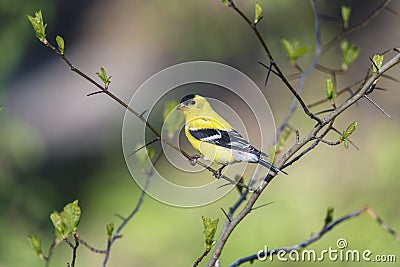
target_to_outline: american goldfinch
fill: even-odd
[[[180,104],[177,109],[183,112],[185,119],[185,134],[188,140],[195,149],[202,154],[204,158],[223,165],[217,170],[220,176],[223,168],[232,163],[242,162],[259,163],[276,173],[280,172],[285,173],[274,166],[265,159],[268,155],[254,147],[245,139],[225,120],[217,113],[213,109],[207,100],[203,97],[199,95],[195,95],[191,94],[186,96],[181,99]],[[199,158],[199,154],[192,157],[195,159]]]

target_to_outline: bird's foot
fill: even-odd
[[[192,166],[196,165],[197,162],[200,157],[201,159],[201,156],[197,154],[193,155],[189,157],[189,162]]]
[[[225,165],[224,165],[218,169],[214,174],[215,178],[219,179],[222,175],[222,170],[227,166]]]

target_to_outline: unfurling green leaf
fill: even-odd
[[[373,73],[375,73],[381,68],[383,63],[384,55],[375,54],[372,59],[373,63],[372,65],[372,69],[371,69]]]
[[[333,104],[335,99],[336,93],[335,95],[334,84],[333,79],[330,77],[326,79],[326,96],[329,101]]]
[[[345,148],[348,149],[349,147],[349,143],[348,139],[345,139],[343,142]]]
[[[282,39],[281,42],[283,46],[284,47],[288,58],[291,62],[292,64],[301,56],[309,50],[309,47],[305,46],[300,46],[299,42],[296,40],[295,39],[292,43],[285,39]]]
[[[343,29],[348,29],[349,21],[352,9],[351,8],[351,7],[346,6],[342,6],[341,9],[341,14]]]
[[[222,3],[226,5],[227,7],[229,5],[227,0],[220,0],[221,2]]]
[[[56,42],[58,46],[58,49],[61,54],[64,54],[65,47],[64,44],[64,40],[61,36],[57,35],[56,38]]]
[[[102,66],[100,69],[100,72],[96,72],[97,76],[101,79],[103,83],[107,86],[111,83],[110,78],[111,80],[111,76],[108,77],[106,72],[104,68]]]
[[[171,139],[177,131],[181,129],[184,119],[182,112],[176,109],[176,107],[180,104],[176,101],[168,101],[170,102],[166,102],[163,114],[164,125],[162,126],[165,127],[169,139]]]
[[[78,200],[75,200],[75,201],[66,205],[61,213],[61,217],[66,228],[68,231],[67,235],[68,234],[74,231],[76,231],[79,223],[80,222],[81,210],[78,204]]]
[[[346,149],[349,147],[348,137],[355,131],[357,124],[357,122],[355,121],[352,123],[351,123],[343,133],[340,139],[341,142],[343,142]]]
[[[27,15],[27,17],[31,23],[35,32],[36,36],[41,42],[45,43],[46,41],[46,26],[48,25],[44,24],[44,23],[41,10],[35,12],[35,17],[33,17],[29,15]]]
[[[205,244],[206,250],[210,250],[215,241],[214,238],[217,228],[219,219],[216,219],[212,221],[211,218],[209,218],[202,216],[202,218],[204,226],[204,232]]]
[[[50,216],[50,218],[53,223],[55,230],[55,236],[58,241],[66,237],[74,231],[76,231],[79,223],[81,214],[81,210],[78,204],[78,200],[75,200],[74,202],[67,204],[61,212],[54,211]]]
[[[334,209],[334,207],[328,207],[327,210],[324,224],[324,228],[331,222],[333,221]]]
[[[360,51],[358,47],[351,43],[347,40],[343,40],[341,43],[342,61],[342,70],[347,70],[349,66],[353,63],[358,56]]]
[[[55,210],[52,214],[51,212],[50,218],[53,224],[55,232],[54,233],[57,240],[62,240],[64,237],[64,233],[63,235],[64,229],[62,221],[60,214],[56,211]]]
[[[41,256],[43,254],[42,251],[41,246],[41,242],[40,238],[37,237],[33,235],[29,235],[28,238],[29,241],[32,247],[38,256]]]
[[[107,233],[109,239],[111,239],[112,236],[114,232],[114,223],[110,223],[106,225]]]
[[[262,16],[262,9],[261,5],[257,2],[255,5],[255,9],[254,24],[256,24],[261,20]]]

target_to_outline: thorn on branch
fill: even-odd
[[[379,74],[380,74],[379,69],[379,68],[372,58],[370,56],[369,58],[373,65],[376,70],[376,73]],[[374,84],[376,84],[375,82]]]
[[[216,189],[219,189],[227,186],[231,186],[233,184],[229,182],[230,183],[226,183],[222,185],[217,187]]]
[[[272,69],[273,65],[274,67],[274,62],[272,61],[270,61],[269,66],[268,66],[260,61],[258,61],[258,63],[267,69],[267,73],[264,85],[266,87],[267,85],[267,81],[268,83],[269,77],[271,72],[278,76],[278,77],[282,78],[278,72]]]
[[[221,209],[227,219],[230,223],[232,222],[232,218],[230,214],[229,216],[221,206]]]
[[[103,91],[98,91],[94,92],[87,94],[87,96],[92,96],[97,94],[106,93]]]
[[[251,211],[253,211],[260,208],[264,207],[268,205],[273,204],[273,202],[269,202],[264,204],[251,208]]]
[[[150,145],[156,142],[157,141],[161,140],[159,139],[161,138],[157,137],[156,138],[141,146],[126,156],[129,157],[130,157],[136,153],[144,148],[145,148]]]
[[[331,109],[326,109],[318,112],[314,114],[318,115],[326,113],[331,112],[335,110],[335,108],[329,108]]]
[[[123,216],[119,214],[115,214],[115,216],[123,221],[125,220],[125,216],[124,218]]]
[[[139,117],[143,118],[144,115],[147,111],[148,113],[148,110],[144,110],[139,116]]]
[[[400,80],[397,79],[391,76],[385,74],[381,74],[381,77],[383,77],[395,82],[400,83]]]
[[[383,108],[382,108],[373,100],[368,96],[366,95],[364,95],[365,98],[377,108],[385,115],[390,119],[391,119],[390,113],[389,115]]]
[[[385,6],[384,9],[398,16],[399,16],[399,13],[395,11],[394,10],[389,8]]]

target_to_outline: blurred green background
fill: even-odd
[[[121,146],[121,132],[124,110],[106,96],[85,97],[94,90],[87,82],[70,71],[64,63],[36,40],[26,15],[41,9],[48,27],[48,39],[52,41],[58,33],[66,40],[66,53],[75,65],[92,75],[102,66],[112,75],[111,90],[128,102],[137,87],[154,73],[174,64],[195,60],[207,60],[225,63],[243,71],[262,88],[266,72],[257,62],[267,60],[252,32],[236,14],[217,0],[193,1],[159,0],[137,1],[100,1],[0,0],[0,105],[5,106],[0,113],[0,228],[3,232],[0,241],[0,266],[44,266],[30,247],[26,237],[30,234],[40,235],[45,252],[51,243],[52,230],[49,214],[78,198],[83,211],[79,232],[81,237],[100,249],[106,246],[105,224],[112,222],[119,223],[116,213],[123,215],[132,210],[140,194],[140,190],[130,175],[125,163]],[[334,206],[337,217],[369,204],[395,230],[400,231],[400,185],[399,142],[400,96],[399,84],[382,78],[377,86],[387,88],[387,92],[377,91],[371,95],[394,119],[389,119],[365,100],[351,108],[336,123],[343,130],[351,121],[358,120],[358,127],[352,138],[361,150],[321,145],[287,170],[290,175],[277,177],[259,201],[259,205],[273,200],[273,205],[252,212],[235,231],[226,246],[221,259],[222,267],[239,258],[256,252],[264,247],[273,248],[297,244],[321,229],[327,206]],[[235,190],[222,199],[205,207],[186,209],[167,206],[147,196],[140,211],[123,231],[123,238],[117,241],[112,251],[109,266],[190,266],[203,251],[201,215],[220,219],[220,231],[224,218],[220,208],[228,209],[238,196]],[[275,58],[287,75],[295,72],[285,57],[279,39],[298,40],[314,49],[314,18],[309,1],[269,0],[260,2],[264,10],[264,17],[259,26]],[[366,27],[347,37],[361,48],[360,56],[349,70],[338,77],[338,87],[342,88],[364,77],[371,55],[400,45],[400,16],[385,10]],[[311,247],[319,251],[336,246],[337,238],[346,238],[350,249],[372,250],[374,254],[395,254],[400,261],[399,243],[368,216],[364,215],[340,225]],[[350,25],[363,21],[382,1],[318,1],[321,13],[336,20],[322,20],[322,38],[325,43],[341,31],[338,20],[341,3],[354,8]],[[291,97],[286,87],[273,76],[264,90],[278,124],[285,115]],[[324,98],[326,73],[314,72],[305,83],[304,98],[308,103]],[[99,266],[103,258],[79,247],[77,266]],[[70,261],[71,251],[63,244],[56,249],[51,266],[64,266]],[[320,63],[336,69],[340,67],[340,51],[337,46],[322,56]],[[303,136],[312,125],[299,110],[291,122]],[[255,1],[237,1],[247,14],[253,15]],[[319,264],[325,266],[357,266],[364,263],[327,261]],[[283,263],[274,261],[274,266],[307,266],[311,263]],[[394,1],[388,7],[400,13],[400,2]],[[300,62],[305,68],[313,55],[309,53]],[[399,68],[394,68],[389,74],[399,79]],[[398,263],[382,263],[381,266],[397,266]],[[263,266],[270,263],[255,262],[253,266]],[[338,137],[330,134],[332,141]]]

